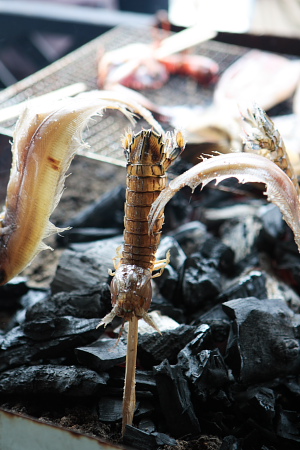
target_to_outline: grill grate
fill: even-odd
[[[81,82],[86,83],[88,90],[97,89],[97,60],[101,47],[108,51],[133,42],[151,43],[152,34],[150,30],[122,27],[117,27],[106,33],[38,72],[0,92],[0,105],[2,109],[75,83]],[[90,145],[90,149],[81,151],[86,156],[124,166],[124,158],[120,146],[120,137],[128,126],[128,122],[119,112],[106,112],[101,119],[97,118],[90,122],[88,129],[84,132],[84,139]],[[159,90],[141,92],[158,105],[205,105],[210,103],[212,98],[212,87],[199,87],[195,81],[185,77],[173,76],[167,84]],[[196,46],[196,52],[211,57],[219,64],[221,72],[247,51],[245,48],[213,41],[209,41]],[[11,119],[1,123],[0,133],[11,135],[15,125],[16,119]]]

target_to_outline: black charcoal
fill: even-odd
[[[54,278],[51,285],[53,293],[64,291],[71,291],[81,289],[86,289],[97,286],[108,281],[109,277],[108,273],[108,269],[114,270],[113,259],[116,255],[116,248],[122,243],[123,237],[119,236],[118,238],[108,239],[94,242],[93,244],[77,244],[76,249],[69,249],[64,251],[61,258]]]
[[[148,432],[144,430],[139,429],[129,425],[127,425],[123,439],[124,443],[140,450],[155,450],[159,447],[165,445],[173,446],[177,445],[177,441],[169,436],[163,433],[153,432]]]
[[[185,318],[183,311],[180,307],[174,307],[174,304],[169,300],[168,300],[159,293],[157,293],[153,292],[153,296],[151,304],[151,310],[156,311],[156,310],[160,311],[161,314],[168,316],[177,322],[180,323],[184,322],[184,318]]]
[[[200,245],[204,243],[206,239],[211,236],[207,232],[206,226],[202,223],[198,221],[194,221],[182,225],[172,232],[171,235],[179,244],[182,249],[187,256],[193,253],[198,250]]]
[[[36,395],[46,395],[44,394],[84,397],[96,395],[106,386],[108,378],[108,374],[104,373],[100,374],[88,369],[72,365],[64,366],[47,364],[49,365],[23,366],[0,373],[0,390],[1,394]]]
[[[109,338],[101,338],[96,341],[84,347],[80,347],[75,350],[76,355],[78,362],[90,368],[95,370],[100,371],[106,370],[112,367],[121,363],[125,362],[126,356],[126,345],[120,340]]]
[[[257,270],[253,270],[248,274],[244,276],[236,278],[230,281],[229,286],[225,287],[221,294],[218,297],[218,301],[221,303],[231,300],[239,298],[254,297],[261,299],[267,298],[267,279],[265,273],[261,271]]]
[[[171,366],[167,360],[164,360],[160,365],[155,367],[154,370],[156,380],[160,406],[169,432],[176,438],[188,435],[197,435],[200,431],[200,426],[194,411],[193,405],[191,401],[191,396],[186,379],[183,376],[181,368],[178,366]]]
[[[229,379],[228,370],[223,359],[223,358],[218,349],[212,350],[203,350],[196,354],[193,354],[193,350],[190,345],[188,346],[178,354],[178,364],[182,369],[186,377],[189,381],[191,383],[193,392],[201,402],[207,401],[209,397],[214,394],[220,389],[226,387],[229,383]]]
[[[186,256],[184,252],[180,246],[175,238],[170,236],[164,236],[161,240],[158,250],[156,254],[156,259],[158,260],[165,259],[168,251],[170,252],[170,264],[174,269],[178,271],[183,264],[186,258]]]
[[[152,370],[146,371],[148,370],[142,370],[136,369],[136,388],[138,392],[147,392],[156,393],[156,384]],[[110,380],[110,385],[115,387],[119,387],[123,388],[125,375],[125,367],[114,367],[109,370]]]
[[[149,432],[151,433],[155,431],[156,429],[154,422],[150,419],[148,418],[144,418],[140,420],[138,424],[138,428],[142,430],[143,431]]]
[[[242,439],[239,439],[232,435],[231,435],[224,437],[220,448],[218,449],[220,450],[241,450],[243,449],[242,444]]]
[[[172,301],[176,295],[178,287],[178,283],[179,277],[178,273],[172,266],[168,265],[167,265],[164,270],[161,276],[158,277],[154,279],[156,284],[157,285],[162,296],[168,300]]]
[[[300,442],[300,428],[299,415],[299,411],[281,410],[279,413],[277,429],[277,435],[287,440],[286,445],[290,442]],[[290,448],[288,447],[285,446],[285,448]]]
[[[286,231],[287,226],[283,219],[282,213],[276,204],[271,203],[261,207],[258,212],[258,216],[262,222],[263,228],[263,237],[264,239],[268,238],[271,242],[274,242],[274,239],[277,239],[283,236]]]
[[[226,360],[236,377],[245,383],[258,382],[293,373],[300,369],[300,344],[297,335],[299,323],[299,315],[295,315],[282,299],[270,299],[260,300],[252,297],[243,299],[232,300],[223,304],[224,310],[233,321],[228,344],[228,354]]]
[[[55,338],[50,336],[50,339],[37,340],[25,335],[21,327],[17,327],[13,329],[4,336],[1,343],[0,352],[0,371],[19,366],[39,361],[43,362],[52,358],[67,357],[74,357],[74,348],[86,345],[96,340],[103,333],[96,328],[99,322],[97,319],[77,319],[70,317],[69,320],[64,321],[61,331],[68,333]],[[50,323],[45,323],[45,329],[47,335],[51,334],[50,329],[55,329]],[[32,324],[31,334],[40,339],[40,335],[34,330],[34,322]],[[42,333],[43,323],[39,325]],[[58,334],[57,329],[54,334]]]
[[[28,292],[29,288],[27,285],[27,278],[19,276],[14,278],[9,282],[3,286],[0,286],[0,306],[2,310],[11,309],[20,306],[20,300],[22,296]]]
[[[212,308],[207,312],[203,314],[198,315],[198,317],[193,320],[192,324],[197,326],[205,324],[209,325],[210,329],[210,340],[212,344],[218,345],[226,342],[229,334],[231,321],[228,316],[224,311],[220,303]]]
[[[178,352],[190,341],[194,338],[194,332],[196,327],[186,325],[182,325],[174,329],[165,331],[160,335],[156,333],[152,334],[145,334],[139,335],[138,349],[138,353],[140,361],[145,368],[149,368],[160,363],[166,358],[171,364],[175,364]]]
[[[59,316],[69,316],[81,318],[102,318],[110,307],[110,291],[109,286],[106,282],[102,284],[88,289],[69,292],[60,292],[51,296],[50,298],[42,300],[27,308],[26,315],[26,321],[39,320],[46,318],[53,318]]]
[[[269,428],[273,428],[273,423],[275,416],[275,402],[276,398],[273,390],[267,387],[263,386],[259,386],[257,387],[251,387],[247,389],[243,396],[243,406],[241,403],[240,406],[250,417],[256,418],[255,419],[260,425]]]
[[[113,397],[109,396],[103,396],[99,399],[98,406],[98,414],[100,422],[106,422],[108,423],[113,422],[120,422],[122,419],[122,413],[123,403],[122,398]]]
[[[189,257],[188,257],[184,265],[182,284],[182,301],[189,313],[191,313],[204,306],[207,302],[214,302],[215,297],[220,293],[222,282],[222,278],[213,261],[204,259],[199,254],[195,254]]]
[[[200,252],[205,258],[215,260],[217,268],[222,272],[227,272],[232,271],[233,266],[234,262],[234,253],[232,249],[225,244],[219,239],[215,237],[211,237],[206,240],[199,248]]]

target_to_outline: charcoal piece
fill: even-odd
[[[5,394],[30,395],[62,395],[80,397],[84,397],[96,395],[106,386],[109,376],[105,373],[99,374],[89,369],[72,365],[65,366],[47,364],[49,365],[22,366],[15,369],[8,370],[0,374],[0,393]]]
[[[125,196],[125,186],[119,186],[105,194],[99,199],[78,214],[72,219],[62,225],[62,227],[83,228],[93,227],[102,228],[106,228],[115,227],[123,229],[124,208]]]
[[[249,387],[244,395],[243,404],[239,405],[249,416],[254,418],[260,425],[265,427],[272,428],[273,426],[273,421],[275,417],[275,395],[273,390],[267,387],[261,386],[257,387]]]
[[[137,391],[142,392],[142,391],[147,392],[156,393],[156,384],[152,370],[146,371],[148,370],[142,370],[136,369],[136,387]],[[109,370],[110,380],[110,385],[115,386],[119,386],[123,388],[125,375],[125,368],[121,367],[114,367]]]
[[[80,319],[80,322],[72,326],[72,321],[77,320],[70,317],[70,325],[69,330],[66,323],[64,329],[70,333],[60,337],[37,341],[25,335],[21,327],[16,327],[6,334],[2,340],[0,350],[0,371],[26,364],[31,364],[37,361],[44,361],[52,358],[69,357],[74,357],[74,348],[86,345],[96,340],[102,332],[96,329],[99,322],[97,319]]]
[[[122,243],[123,237],[119,237],[95,242],[91,245],[81,244],[77,244],[76,250],[72,249],[65,250],[62,255],[54,278],[51,284],[51,288],[53,293],[64,291],[70,291],[82,289],[86,289],[97,286],[108,281],[109,277],[108,273],[108,269],[114,269],[113,264],[113,259],[116,255],[116,248]]]
[[[218,304],[205,313],[200,315],[196,319],[194,315],[194,319],[192,325],[198,326],[202,324],[206,324],[210,326],[211,345],[214,346],[219,345],[226,342],[229,334],[231,322],[227,315],[224,311],[221,304]]]
[[[113,397],[109,396],[103,396],[99,399],[98,406],[98,416],[100,421],[108,423],[121,422],[122,418],[123,403],[122,398]]]
[[[14,278],[9,282],[3,286],[0,286],[0,306],[2,310],[13,309],[20,306],[20,298],[28,292],[29,288],[26,283],[27,283],[27,278],[19,276]]]
[[[165,445],[173,446],[177,445],[177,441],[174,439],[163,433],[155,432],[148,432],[144,430],[139,429],[129,425],[127,425],[123,439],[124,443],[140,450],[155,450],[159,447]]]
[[[182,285],[182,294],[183,296],[182,301],[190,314],[200,308],[208,301],[212,302],[220,292],[221,288],[221,276],[214,263],[210,260],[202,259],[200,254],[194,254],[186,259],[183,270]]]
[[[218,449],[221,450],[242,450],[242,439],[239,439],[234,436],[230,435],[225,437],[224,437],[220,448]]]
[[[239,298],[254,297],[261,299],[267,298],[268,294],[267,289],[266,277],[265,273],[257,270],[254,270],[245,276],[237,278],[230,282],[230,284],[218,297],[218,301],[221,303],[231,300]]]
[[[232,249],[225,244],[219,239],[215,237],[211,237],[206,240],[199,248],[200,252],[205,258],[215,260],[217,268],[221,271],[226,272],[232,271],[233,266],[234,262],[234,253]]]
[[[278,415],[277,431],[277,435],[289,441],[300,442],[300,430],[299,411],[281,410]],[[284,447],[287,448],[289,447]]]
[[[26,320],[28,321],[54,318],[60,316],[70,316],[80,318],[99,318],[103,317],[109,308],[111,303],[110,296],[110,290],[107,283],[102,283],[104,284],[84,290],[80,290],[69,292],[60,292],[47,299],[43,299],[32,306],[29,306],[26,312]]]
[[[184,372],[186,377],[190,382],[193,388],[193,392],[201,402],[207,401],[210,396],[216,393],[215,392],[229,384],[229,379],[228,370],[223,359],[223,358],[218,349],[214,350],[203,350],[196,354],[193,354],[193,349],[188,345],[178,354],[178,364]],[[220,400],[224,400],[221,397]]]
[[[161,276],[158,277],[154,279],[155,282],[158,287],[161,294],[168,300],[172,301],[175,296],[177,291],[178,285],[179,276],[177,271],[171,266],[167,265],[164,270]]]
[[[118,235],[122,232],[122,228],[93,228],[73,228],[69,230],[65,231],[63,235],[59,235],[59,244],[62,246],[66,246],[72,243],[76,243],[91,242],[99,240],[104,239],[110,238]]]
[[[181,368],[178,366],[171,366],[167,360],[165,360],[158,366],[154,367],[154,371],[156,380],[160,406],[167,425],[168,429],[173,436],[177,438],[187,435],[197,435],[200,431],[200,426],[191,401],[191,396],[186,379],[183,376]]]
[[[222,241],[235,252],[235,261],[236,263],[240,261],[255,250],[256,250],[257,243],[262,227],[262,223],[256,216],[252,215],[247,215],[228,221],[221,227],[220,232]]]
[[[84,347],[76,348],[75,352],[78,362],[90,368],[98,371],[102,371],[107,370],[112,367],[121,363],[125,362],[126,358],[126,351],[127,347],[121,340],[117,341],[116,339],[106,338],[101,338],[96,341]]]
[[[176,322],[181,323],[185,321],[185,317],[182,309],[178,307],[174,307],[173,303],[158,293],[153,292],[153,296],[151,304],[151,310],[154,311],[158,310],[160,313],[169,317],[176,321]]]
[[[138,349],[138,355],[141,363],[144,368],[150,368],[154,365],[157,365],[166,359],[172,364],[176,364],[176,358],[178,353],[194,336],[195,327],[186,325],[181,325],[174,329],[166,331],[160,335],[156,333],[152,334],[144,334],[139,336]]]
[[[180,226],[170,234],[179,244],[182,249],[186,255],[190,255],[199,249],[199,245],[200,247],[210,235],[207,232],[206,226],[202,223],[198,221],[192,221]]]
[[[23,330],[25,335],[33,340],[39,341],[43,341],[46,339],[53,339],[65,336],[78,335],[84,330],[88,328],[93,324],[96,328],[99,323],[98,319],[91,319],[77,318],[70,316],[63,316],[50,319],[44,319],[36,321],[26,321],[23,326]]]
[[[277,205],[271,203],[263,206],[259,209],[258,214],[263,226],[261,239],[268,239],[269,242],[273,242],[281,237],[285,234],[287,226],[279,209]]]
[[[144,431],[149,432],[151,433],[155,431],[156,429],[154,422],[148,418],[144,418],[140,420],[138,424],[138,428]]]
[[[170,251],[170,264],[177,272],[183,264],[186,258],[186,256],[184,252],[180,246],[175,238],[170,236],[164,236],[161,240],[156,256],[157,260],[165,259],[168,251]]]
[[[294,374],[300,367],[300,349],[298,332],[299,326],[299,315],[294,314],[282,299],[270,299],[261,300],[252,297],[244,299],[231,300],[223,304],[224,311],[233,321],[228,343],[226,362],[232,370],[235,377],[246,383],[259,382],[281,376]]]

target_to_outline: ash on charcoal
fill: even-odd
[[[51,288],[53,293],[64,291],[68,292],[80,289],[87,289],[109,281],[108,269],[114,270],[113,259],[116,255],[116,249],[123,241],[123,235],[115,238],[97,241],[92,244],[78,244],[63,252],[53,280],[51,284]]]
[[[267,298],[267,278],[265,273],[261,271],[257,270],[253,270],[246,275],[231,280],[228,284],[224,286],[224,290],[222,292],[218,297],[218,301],[221,303],[231,300],[239,298],[254,297],[261,299]]]
[[[199,309],[205,305],[206,307],[208,302],[213,302],[221,290],[222,282],[222,278],[220,273],[217,269],[214,261],[207,259],[203,259],[200,254],[194,254],[187,258],[183,267],[182,284],[182,302],[189,313],[191,313]]]
[[[178,366],[171,366],[167,360],[165,360],[158,366],[154,367],[154,371],[156,380],[159,401],[163,415],[169,431],[174,437],[179,437],[189,435],[197,435],[200,431],[200,426],[191,401],[191,396],[186,379],[183,376],[181,368]]]
[[[109,285],[106,283],[84,290],[80,290],[69,292],[60,292],[51,296],[50,298],[42,300],[27,308],[26,315],[26,320],[29,321],[53,318],[60,316],[70,316],[80,318],[99,318],[103,317],[111,306],[111,298]]]
[[[130,445],[140,450],[155,450],[159,447],[165,445],[173,446],[177,445],[177,441],[174,439],[163,433],[155,432],[149,432],[127,425],[123,440],[125,444]]]
[[[226,360],[236,377],[244,383],[260,382],[279,376],[292,374],[300,368],[299,343],[299,315],[294,314],[282,299],[268,299],[260,300],[256,298],[234,299],[223,304],[224,311],[233,321],[228,343],[228,354]]]
[[[159,364],[166,358],[171,364],[175,364],[178,352],[194,337],[194,332],[196,327],[186,325],[182,325],[174,329],[166,331],[160,335],[156,333],[146,334],[139,335],[138,348],[138,355],[141,363],[146,369]]]
[[[1,310],[12,309],[20,306],[20,298],[28,292],[29,288],[27,284],[27,278],[18,276],[14,278],[9,282],[3,286],[0,286],[0,306]]]
[[[112,367],[121,363],[125,362],[126,356],[126,345],[120,340],[113,339],[109,338],[101,338],[96,341],[84,347],[76,348],[75,352],[78,362],[92,369],[99,371],[107,370]]]
[[[63,236],[58,235],[57,240],[63,246],[72,240],[71,234],[76,232],[76,228],[109,228],[114,227],[119,230],[119,235],[123,229],[123,228],[125,193],[125,186],[119,186],[105,194],[99,199],[82,211],[72,219],[62,225],[63,228],[72,227],[72,229],[65,232]]]
[[[72,365],[65,366],[48,364],[48,365],[23,366],[0,373],[0,391],[2,394],[35,395],[63,395],[81,397],[92,396],[101,393],[106,386],[109,376],[105,373],[99,374],[89,369]]]
[[[232,220],[226,221],[220,229],[221,238],[222,242],[232,249],[235,255],[235,263],[237,263],[243,259],[255,250],[260,233],[262,229],[262,224],[260,220],[255,216],[251,215],[247,215]]]
[[[176,229],[170,234],[179,244],[182,249],[186,255],[190,255],[199,249],[199,245],[205,242],[207,238],[211,236],[207,231],[206,226],[201,222],[197,221],[193,221],[180,226]]]
[[[28,336],[24,332],[22,327],[16,327],[9,332],[3,337],[0,348],[0,371],[26,364],[31,364],[38,361],[44,362],[52,358],[66,357],[70,357],[74,359],[74,348],[88,344],[96,340],[101,333],[96,327],[100,321],[96,319],[78,319],[71,317],[64,317],[57,320],[64,319],[61,324],[61,329],[55,329],[55,325],[57,318],[45,323],[45,335],[43,329],[43,323],[31,322],[27,330],[34,338]],[[40,334],[36,331],[35,327],[39,327]],[[45,339],[46,332],[50,339]],[[55,333],[55,337],[51,336]]]

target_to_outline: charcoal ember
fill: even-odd
[[[40,340],[34,339],[25,334],[21,326],[16,327],[6,334],[2,339],[0,349],[0,371],[19,366],[29,364],[39,361],[43,362],[52,358],[67,357],[74,358],[74,348],[83,346],[96,340],[101,333],[96,327],[100,321],[96,319],[78,319],[69,317],[69,321],[64,321],[62,325],[62,329],[66,334],[55,338],[51,335],[50,330],[55,328],[50,323],[46,323],[45,326],[49,339]],[[32,322],[30,333],[37,338],[41,338],[34,329],[34,323],[37,325],[37,322]],[[43,335],[43,324],[38,325]],[[55,330],[55,335],[60,334]]]
[[[191,384],[193,392],[197,397],[199,401],[204,402],[208,401],[212,396],[222,402],[228,403],[228,399],[227,396],[218,396],[218,391],[226,387],[229,383],[229,374],[223,358],[218,349],[212,350],[203,350],[198,353],[194,354],[192,347],[188,345],[178,354],[178,364],[182,369],[186,377]]]
[[[200,253],[206,258],[216,261],[216,265],[218,269],[223,272],[227,272],[232,271],[234,263],[234,253],[232,249],[225,244],[219,239],[215,237],[211,237],[206,240],[199,248]]]
[[[54,318],[60,316],[70,316],[80,318],[100,318],[104,316],[109,308],[111,303],[110,297],[110,289],[107,283],[102,284],[91,288],[69,292],[59,292],[28,307],[26,313],[26,321],[30,321]]]
[[[236,263],[240,261],[255,250],[257,249],[257,244],[262,228],[262,222],[254,215],[245,215],[225,222],[220,229],[221,240],[234,251]]]
[[[293,441],[294,442],[300,443],[300,415],[299,411],[294,411],[286,410],[282,409],[278,414],[277,435],[282,438],[286,439],[286,445],[292,445]],[[294,448],[288,446],[287,448]],[[295,448],[299,448],[299,445]]]
[[[29,288],[27,285],[27,278],[19,276],[14,278],[9,282],[3,286],[0,286],[0,306],[2,310],[13,309],[20,306],[20,298],[28,292]]]
[[[261,271],[257,270],[253,270],[248,274],[230,281],[229,286],[225,286],[223,291],[218,297],[218,301],[221,303],[238,298],[255,297],[259,299],[264,299],[268,297],[267,284],[267,278],[265,273]]]
[[[116,255],[116,248],[122,243],[123,237],[119,237],[95,242],[91,244],[78,244],[73,246],[69,249],[65,250],[62,255],[53,280],[51,284],[51,288],[53,293],[64,291],[71,291],[81,289],[87,289],[98,285],[102,283],[108,282],[109,277],[108,273],[108,269],[114,270],[113,259]]]
[[[191,394],[189,390],[187,382],[183,375],[181,367],[177,365],[171,366],[167,360],[165,360],[158,366],[154,367],[154,372],[156,380],[159,401],[164,418],[169,432],[176,438],[187,435],[197,435],[200,431],[200,426],[194,411],[193,405],[191,401]]]
[[[174,439],[163,433],[155,432],[150,432],[133,427],[134,426],[127,425],[123,439],[124,443],[140,450],[155,450],[159,447],[165,445],[173,446],[177,445],[177,441]]]
[[[178,273],[171,265],[167,265],[164,270],[161,276],[158,277],[154,279],[156,284],[158,287],[160,292],[165,299],[172,301],[176,295],[178,289],[178,285],[179,277]]]
[[[72,230],[79,228],[108,228],[115,227],[119,229],[119,234],[123,228],[125,193],[125,186],[119,186],[105,194],[99,199],[82,211],[71,220],[62,224],[62,228],[72,227]],[[68,234],[71,230],[65,232],[63,237],[58,235],[57,239],[59,243],[63,244],[68,242]]]
[[[214,261],[202,258],[200,254],[194,254],[187,258],[184,265],[182,279],[182,302],[189,313],[191,313],[201,308],[205,303],[207,306],[207,301],[213,302],[221,290],[222,284],[222,279],[220,273],[216,268]]]
[[[63,235],[59,235],[59,244],[63,246],[67,246],[71,243],[79,243],[90,242],[110,238],[116,236],[120,234],[122,230],[121,228],[95,228],[89,227],[91,228],[73,228],[69,230],[65,231]]]
[[[182,249],[186,255],[190,255],[198,250],[201,245],[211,236],[207,231],[206,226],[202,222],[198,221],[192,221],[180,226],[171,233],[170,234],[179,244]]]
[[[158,250],[156,254],[156,259],[158,260],[165,259],[168,251],[170,252],[170,264],[177,272],[181,268],[186,258],[186,256],[184,252],[180,246],[175,238],[171,236],[164,236],[161,240]]]
[[[275,418],[275,405],[276,397],[273,389],[265,386],[257,386],[255,387],[249,387],[243,394],[241,397],[243,398],[239,400],[239,405],[243,412],[246,413],[257,421],[260,426],[266,427],[272,429],[273,427],[273,422]]]
[[[43,395],[47,394],[56,395],[62,395],[80,397],[85,397],[99,394],[106,386],[109,377],[107,373],[99,374],[89,369],[72,365],[49,365],[22,366],[15,369],[8,370],[0,374],[0,393],[5,394],[32,395]]]
[[[98,371],[102,371],[107,370],[112,367],[119,364],[125,362],[126,358],[126,346],[121,340],[117,341],[116,339],[108,338],[101,338],[96,341],[84,347],[75,348],[75,352],[78,362],[90,368]]]
[[[166,359],[172,364],[176,363],[176,358],[178,353],[194,336],[195,327],[187,325],[180,325],[179,327],[164,332],[160,335],[157,333],[139,335],[138,348],[138,353],[139,359],[143,367],[149,368],[160,363],[165,359]]]
[[[299,315],[295,314],[282,299],[268,299],[260,300],[253,297],[248,298],[232,300],[223,304],[224,311],[233,321],[229,337],[226,361],[232,370],[235,377],[245,383],[254,383],[272,379],[278,376],[291,375],[300,369],[299,342]]]

